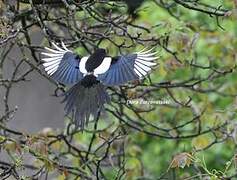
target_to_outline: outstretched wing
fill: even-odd
[[[47,74],[48,74],[55,80],[61,83],[66,84],[73,84],[79,81],[83,78],[83,75],[79,68],[80,58],[75,54],[71,51],[67,49],[64,43],[62,43],[62,48],[58,47],[55,43],[52,43],[55,48],[56,49],[53,49],[45,47],[45,49],[48,51],[41,54],[47,57],[41,59],[44,61],[43,65]]]
[[[105,73],[101,74],[97,74],[97,79],[101,81],[104,84],[108,86],[119,85],[123,84],[129,81],[139,79],[144,77],[151,71],[153,66],[158,65],[155,61],[158,57],[155,56],[156,52],[150,52],[153,50],[151,49],[147,51],[143,50],[139,52],[132,54],[124,56],[120,56],[116,58],[113,58],[112,62],[109,69]]]

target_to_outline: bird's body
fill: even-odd
[[[102,64],[103,60],[105,60],[106,54],[105,49],[99,49],[95,50],[95,51],[91,56],[90,55],[86,62],[85,67],[85,68],[87,71],[88,72],[93,72],[94,70],[95,69]]]
[[[89,56],[81,57],[68,50],[62,42],[62,49],[53,43],[55,49],[45,48],[50,52],[42,52],[43,55],[47,56],[47,58],[43,58],[44,63],[43,64],[47,73],[54,79],[60,83],[73,85],[65,94],[65,99],[64,97],[66,115],[70,114],[76,125],[77,126],[82,129],[88,124],[91,115],[95,117],[99,111],[103,108],[104,104],[109,102],[109,97],[105,89],[105,86],[109,86],[120,85],[143,77],[152,69],[151,67],[157,65],[154,61],[158,57],[154,57],[155,53],[150,53],[152,50],[138,52],[130,55],[113,57],[107,55],[105,49],[96,49],[94,53]]]
[[[84,57],[85,61],[85,63],[84,64],[82,60],[81,63],[79,65],[84,73],[85,71],[84,76],[81,81],[81,83],[84,87],[89,88],[94,85],[99,83],[99,82],[96,78],[96,74],[95,76],[94,71],[96,68],[100,68],[99,66],[104,62],[102,61],[107,61],[105,49],[97,49],[93,54],[88,57]]]
[[[89,74],[85,76],[84,77],[81,81],[81,83],[85,88],[89,88],[96,84],[101,83],[95,78],[97,77],[92,74]]]

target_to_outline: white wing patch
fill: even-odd
[[[98,74],[102,74],[109,70],[111,64],[112,58],[110,57],[105,57],[102,62],[98,67],[94,69],[94,75],[97,76]]]
[[[135,59],[134,70],[137,75],[141,78],[148,74],[149,72],[152,69],[152,65],[153,66],[157,65],[157,63],[153,61],[159,58],[157,56],[153,56],[158,52],[154,52],[150,53],[153,49],[152,49],[145,51],[145,49],[142,50],[142,51],[135,53],[137,54],[137,58]]]
[[[80,60],[79,67],[80,73],[81,71],[84,75],[87,74],[87,71],[85,67],[87,61],[89,57],[84,57]]]
[[[47,56],[47,58],[42,58],[43,62],[44,60],[43,66],[45,67],[45,71],[50,75],[54,74],[57,70],[62,59],[65,53],[69,52],[73,52],[69,50],[68,50],[63,42],[62,43],[62,48],[58,47],[55,43],[52,42],[52,44],[55,48],[56,49],[52,49],[47,47],[44,48],[49,52],[42,52],[43,55]]]

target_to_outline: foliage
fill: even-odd
[[[0,11],[4,23],[0,24],[1,47],[0,68],[0,87],[5,96],[0,100],[4,107],[3,112],[0,116],[0,149],[11,160],[3,161],[0,157],[0,178],[5,179],[9,178],[22,179],[119,179],[229,179],[237,177],[236,170],[237,158],[235,152],[237,140],[236,110],[237,106],[236,92],[237,86],[236,59],[237,37],[237,1],[220,1],[202,0],[194,1],[172,0],[159,0],[145,1],[136,8],[136,17],[127,10],[126,1],[75,1],[58,0],[39,2],[32,0],[19,0],[15,4],[1,3],[1,7],[7,7]],[[108,88],[111,95],[112,103],[106,106],[106,113],[98,121],[94,122],[83,132],[73,129],[69,119],[65,118],[65,130],[57,131],[47,127],[35,135],[9,128],[7,122],[16,117],[17,108],[13,108],[9,101],[9,97],[15,84],[21,85],[25,81],[36,71],[40,77],[46,78],[55,85],[55,97],[58,90],[65,90],[66,87],[51,80],[42,70],[39,52],[52,41],[58,42],[64,41],[70,48],[83,55],[90,53],[97,47],[104,47],[111,55],[122,54],[140,50],[144,47],[153,47],[160,53],[159,65],[153,73],[146,79],[139,82],[132,82],[125,86]],[[18,48],[21,56],[13,62],[16,64],[11,79],[4,78],[5,63],[12,60],[7,55],[13,51],[13,47]],[[41,43],[36,45],[32,43],[31,32],[40,32],[44,37]],[[137,100],[145,102],[154,101],[168,101],[168,104],[150,104],[128,103],[128,100]],[[23,74],[17,74],[22,65],[26,65],[30,68]]]

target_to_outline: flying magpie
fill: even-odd
[[[115,86],[124,84],[130,81],[141,79],[149,73],[157,63],[154,61],[158,58],[151,48],[150,50],[143,49],[142,51],[126,55],[112,57],[107,54],[105,49],[97,48],[92,55],[82,57],[74,53],[66,47],[63,41],[60,47],[53,43],[54,49],[45,47],[46,51],[41,53],[46,57],[42,58],[44,68],[48,75],[58,82],[67,85],[71,85],[71,88],[65,92],[63,101],[65,104],[65,108],[64,108],[66,116],[70,115],[77,128],[84,129],[84,127],[88,125],[90,116],[96,117],[98,112],[100,112],[104,105],[110,101],[110,99],[105,89],[106,86]]]

